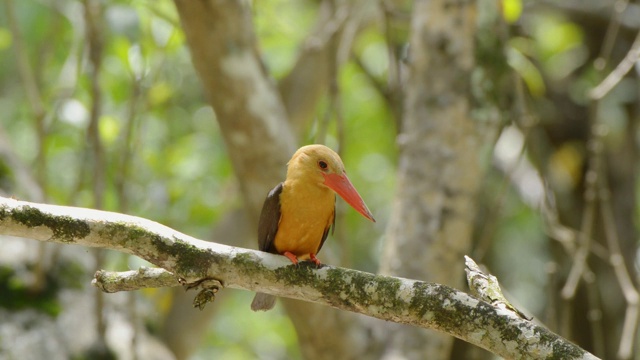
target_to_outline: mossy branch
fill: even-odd
[[[196,284],[214,279],[226,287],[255,291],[317,303],[390,321],[438,330],[469,342],[508,359],[597,359],[594,356],[543,327],[518,317],[508,311],[494,307],[467,294],[447,286],[329,266],[318,269],[304,262],[298,267],[293,266],[286,258],[262,252],[217,244],[196,239],[154,222],[141,218],[96,210],[31,203],[0,197],[0,235],[11,235],[42,241],[112,249],[136,255],[174,274],[183,282]]]
[[[162,268],[149,268],[144,266],[135,271],[115,272],[99,270],[95,273],[92,284],[101,290],[106,293],[112,293],[122,291],[132,291],[147,288],[176,287],[182,285],[177,277],[172,273]]]

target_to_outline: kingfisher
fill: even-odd
[[[287,165],[287,173],[285,181],[279,184],[268,193],[261,212],[258,228],[258,239],[259,249],[270,253],[284,255],[294,264],[298,264],[299,260],[310,260],[318,266],[322,265],[316,256],[322,247],[330,230],[335,228],[335,212],[336,194],[343,198],[348,204],[370,221],[376,221],[361,197],[347,176],[343,163],[338,154],[326,146],[316,144],[302,147],[296,151]],[[266,311],[274,308],[276,296],[261,293],[257,293],[251,305],[253,311]]]

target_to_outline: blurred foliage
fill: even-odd
[[[107,1],[103,3],[105,26],[102,30],[103,46],[103,65],[99,75],[102,104],[99,132],[106,160],[105,210],[120,211],[154,220],[199,238],[208,239],[212,228],[221,215],[240,204],[238,190],[214,114],[204,99],[173,4],[169,1]],[[14,1],[15,17],[22,35],[21,40],[12,32],[6,12],[0,12],[0,105],[3,109],[0,125],[7,134],[12,149],[35,178],[41,172],[48,202],[93,208],[92,168],[93,161],[87,142],[87,130],[92,103],[90,78],[84,53],[86,49],[82,3],[74,1]],[[362,226],[364,221],[342,202],[338,205],[344,213],[338,231],[329,252],[348,251],[354,267],[375,272],[379,251],[380,237],[393,193],[395,166],[394,125],[380,96],[356,66],[348,64],[339,73],[345,120],[345,146],[343,157],[351,177],[379,221],[375,228]],[[252,294],[226,291],[226,309],[218,315],[195,358],[208,358],[211,353],[221,354],[225,358],[300,358],[295,333],[289,319],[280,311],[257,315],[247,311]],[[260,49],[267,67],[276,79],[283,77],[293,65],[301,42],[312,27],[318,7],[312,2],[273,1],[255,3],[254,14]],[[384,39],[377,28],[370,28],[358,41],[359,48],[376,75],[385,78]],[[46,115],[42,119],[46,133],[39,136],[34,104],[27,97],[16,54],[20,45],[26,50],[29,62],[26,66],[34,77]],[[118,271],[146,264],[109,251],[105,267]],[[167,292],[144,291],[139,294],[150,298],[160,312],[166,312],[171,302]],[[29,201],[27,190],[15,184],[2,189]],[[337,130],[334,121],[329,130],[328,145],[337,148]],[[316,121],[323,118],[329,105],[325,102],[319,106]],[[315,126],[300,143],[313,142]],[[3,177],[13,174],[5,163],[0,163]],[[124,194],[118,194],[118,181],[124,181]],[[45,160],[38,160],[40,146]],[[226,243],[234,239],[219,239]]]
[[[58,264],[46,274],[46,279],[43,283],[43,287],[37,288],[31,287],[31,273],[35,270],[30,266],[19,268],[13,268],[6,266],[0,266],[0,295],[0,307],[12,311],[16,311],[28,309],[33,309],[54,317],[58,315],[64,305],[59,298],[59,292],[65,289],[76,289],[84,286],[82,277],[83,271],[82,267],[78,264],[73,262],[69,262],[62,264]]]
[[[99,132],[106,161],[105,209],[149,218],[198,238],[209,239],[213,227],[223,214],[241,205],[238,186],[212,108],[205,102],[172,1],[127,0],[102,0],[104,14],[102,67],[98,79],[102,93]],[[13,31],[9,12],[0,10],[0,128],[23,166],[42,186],[48,202],[93,208],[93,160],[87,140],[87,130],[93,101],[81,2],[69,0],[12,1],[20,36]],[[588,28],[558,10],[527,11],[528,1],[503,0],[499,19],[478,36],[476,88],[470,90],[480,99],[478,117],[499,115],[506,125],[532,114],[543,125],[575,115],[579,121],[589,122],[571,107],[588,105],[587,91],[602,80],[602,74],[592,67]],[[339,69],[338,78],[344,123],[342,129],[331,118],[326,144],[340,149],[350,177],[378,220],[373,227],[339,200],[338,231],[322,252],[333,253],[358,270],[377,271],[382,237],[392,207],[398,151],[395,142],[398,129],[387,101],[371,80],[385,83],[389,75],[387,36],[381,25],[373,22],[360,30],[353,42],[353,51],[369,74],[351,59]],[[534,315],[540,315],[547,305],[548,274],[545,269],[553,252],[531,189],[509,178],[514,172],[494,164],[482,190],[477,234],[487,258],[508,293]],[[261,315],[248,312],[251,293],[225,290],[224,311],[219,311],[193,358],[208,359],[213,353],[222,358],[244,359],[263,358],[301,358],[293,326],[281,309]],[[294,65],[301,44],[315,25],[319,1],[253,1],[254,22],[264,64],[276,80],[282,79]],[[585,138],[578,127],[571,127],[571,132],[562,142],[554,143],[561,132],[552,132],[544,141],[496,150],[495,158],[525,159],[557,196],[564,193],[580,193],[587,159]],[[16,281],[16,269],[0,266],[0,305],[11,309],[35,307],[53,315],[60,311],[57,293],[59,277],[47,277],[47,289],[37,300],[30,297],[29,287]],[[623,82],[599,107],[609,128],[605,141],[614,147],[624,135],[630,121],[624,107],[637,101],[636,85]],[[17,180],[16,170],[0,159],[0,188],[4,192],[29,201],[29,189]],[[150,290],[137,293],[160,319],[173,304],[169,291]],[[139,259],[109,251],[105,267],[116,271],[145,265]],[[319,103],[313,123],[299,143],[311,143],[331,106],[328,96]],[[65,268],[64,286],[86,285],[93,269]],[[39,114],[36,102],[28,94],[24,71],[31,73],[44,114]],[[391,36],[402,46],[406,45],[407,24]],[[552,97],[562,91],[572,106],[561,107]],[[575,198],[560,198],[559,207],[577,203]],[[163,322],[156,318],[147,321],[154,332]],[[29,63],[18,63],[23,49]],[[526,91],[513,85],[522,80]],[[233,242],[231,238],[212,241]]]
[[[298,1],[294,2],[281,0],[266,2],[255,2],[254,7],[254,24],[259,38],[261,54],[271,74],[277,79],[282,78],[293,67],[300,44],[304,40],[314,24],[318,9],[315,3],[304,1]]]

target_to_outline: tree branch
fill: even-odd
[[[162,268],[149,268],[144,266],[134,271],[118,272],[114,272],[102,270],[98,270],[95,274],[92,284],[101,290],[106,293],[111,293],[123,291],[131,291],[146,288],[174,287],[182,285],[176,276],[172,273]]]
[[[302,44],[300,52],[292,69],[278,84],[279,92],[292,125],[299,138],[306,130],[309,121],[313,119],[319,100],[326,93],[330,79],[330,62],[335,60],[337,46],[349,16],[350,9],[344,2],[322,1],[319,6],[318,13],[318,20],[315,28]]]
[[[637,62],[640,57],[640,31],[637,35],[631,48],[623,59],[613,71],[597,86],[589,91],[589,97],[594,100],[600,100],[610,92],[614,87],[618,85],[623,78],[627,75]]]
[[[377,275],[349,269],[326,266],[316,269],[306,262],[297,267],[281,256],[199,240],[149,220],[126,215],[89,209],[38,204],[0,197],[0,234],[23,237],[43,241],[112,249],[139,256],[191,283],[214,279],[226,287],[267,293],[330,306],[338,309],[360,313],[380,319],[437,330],[457,337],[507,358],[541,359],[550,357],[568,359],[596,359],[596,357],[546,329],[447,286],[388,276]]]

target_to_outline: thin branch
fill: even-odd
[[[130,198],[127,193],[127,184],[130,176],[131,164],[134,158],[133,154],[135,145],[135,133],[137,129],[138,123],[137,119],[138,115],[141,92],[141,78],[132,73],[131,76],[131,97],[128,104],[128,113],[124,128],[124,134],[120,143],[118,162],[118,170],[115,175],[115,191],[117,195],[119,207],[119,211],[127,212]]]
[[[121,214],[88,209],[38,204],[0,197],[0,234],[30,238],[34,240],[112,249],[139,256],[191,283],[216,280],[226,287],[255,291],[317,303],[390,321],[432,329],[457,337],[509,359],[544,359],[551,358],[574,359],[598,359],[591,354],[546,329],[447,286],[329,266],[318,269],[305,263],[298,267],[292,265],[281,256],[199,240],[149,220]]]
[[[38,83],[29,59],[27,46],[22,33],[18,24],[13,0],[9,0],[5,2],[5,9],[7,14],[9,25],[15,40],[15,51],[17,62],[18,71],[22,80],[35,122],[35,132],[37,136],[37,151],[35,161],[35,175],[39,190],[38,195],[43,198],[36,198],[30,199],[36,201],[46,201],[47,195],[47,159],[45,146],[47,134],[46,119],[47,114]],[[38,261],[35,262],[34,275],[34,280],[32,285],[33,291],[40,291],[45,285],[45,280],[46,270],[44,266],[46,250],[42,244],[38,247]]]
[[[130,291],[148,288],[174,287],[182,285],[177,277],[172,273],[162,268],[156,268],[140,267],[137,271],[113,272],[102,270],[97,271],[94,276],[93,285],[106,293],[113,293],[123,291]]]
[[[99,2],[92,0],[85,0],[84,5],[84,14],[87,46],[88,50],[90,89],[90,97],[91,101],[90,116],[87,132],[87,141],[91,147],[91,155],[90,160],[93,165],[93,180],[94,206],[99,209],[103,207],[105,188],[106,170],[104,148],[100,137],[99,128],[99,123],[102,110],[102,93],[99,79],[102,63],[103,45],[102,22],[102,6]]]
[[[382,92],[393,113],[397,131],[400,132],[404,108],[403,109],[404,90],[402,72],[402,59],[399,58],[400,48],[407,45],[409,39],[400,39],[398,28],[398,21],[408,26],[411,22],[411,16],[399,9],[397,5],[393,1],[385,0],[380,0],[379,5],[383,18],[382,24],[387,48],[388,65],[387,82],[385,88],[386,94]]]
[[[378,93],[386,102],[389,107],[393,107],[391,93],[386,84],[375,76],[364,63],[360,55],[352,51],[351,58],[354,63],[369,82]]]
[[[618,359],[631,359],[633,355],[634,340],[640,319],[639,314],[639,303],[640,295],[633,282],[631,273],[625,263],[620,244],[620,240],[615,222],[613,207],[611,203],[610,190],[606,175],[604,172],[599,176],[603,179],[598,183],[598,196],[600,203],[600,210],[607,244],[610,254],[609,262],[613,269],[620,288],[627,304],[622,334],[618,351]]]
[[[103,57],[103,8],[101,2],[94,0],[84,0],[83,5],[84,10],[85,32],[89,62],[90,98],[91,103],[89,123],[87,129],[87,142],[91,148],[91,154],[90,158],[92,166],[93,203],[95,208],[101,209],[104,205],[106,182],[106,171],[105,152],[100,136],[99,125],[102,108],[102,93],[99,80]],[[102,292],[95,292],[95,304],[96,326],[98,334],[98,342],[104,342],[107,327],[104,317],[104,296]],[[104,252],[93,251],[97,266],[101,267],[104,262]]]
[[[45,108],[39,86],[29,58],[27,46],[21,30],[19,26],[14,5],[13,0],[7,0],[5,3],[5,10],[7,15],[7,19],[15,42],[15,52],[17,63],[18,71],[24,87],[30,107],[34,117],[37,140],[37,151],[35,165],[36,170],[35,172],[37,181],[42,192],[43,199],[34,198],[33,200],[38,201],[46,199],[46,181],[47,159],[45,152],[45,143],[47,130],[45,125],[47,112]]]
[[[544,230],[549,237],[561,244],[567,256],[573,257],[575,262],[577,249],[576,245],[581,236],[578,231],[563,225],[559,222],[557,211],[551,197],[547,195],[547,200],[542,205],[542,212],[545,224]],[[588,264],[584,263],[581,278],[586,285],[587,297],[587,303],[589,307],[588,313],[595,314],[592,316],[588,316],[588,320],[591,324],[594,352],[597,354],[603,353],[604,345],[602,339],[604,339],[602,321],[602,316],[594,316],[600,313],[601,305],[598,291],[598,287],[595,281],[595,274],[591,270]],[[556,290],[557,266],[553,264],[549,272],[550,277],[549,284],[550,293],[549,298],[549,312],[548,321],[554,321],[555,325],[550,325],[551,330],[559,327],[555,319],[558,313],[555,301]],[[608,251],[599,244],[590,239],[588,240],[590,251],[594,254],[603,259],[608,259]],[[560,312],[565,319],[570,315],[571,311],[564,311]],[[565,299],[564,304],[568,307],[572,306],[568,302],[572,299]],[[570,323],[566,321],[562,324],[566,327]],[[585,246],[583,240],[581,239],[581,246]],[[564,335],[569,331],[565,328]]]
[[[611,21],[609,22],[603,43],[598,57],[594,62],[594,64],[598,70],[604,70],[611,56],[614,44],[620,28],[622,15],[627,8],[628,4],[628,0],[617,0],[613,8],[613,13],[611,17]]]
[[[191,284],[187,284],[181,279],[172,273],[161,268],[153,268],[141,267],[138,271],[115,272],[100,270],[96,272],[92,281],[92,285],[107,293],[112,293],[122,291],[131,291],[146,288],[173,287],[184,286],[186,290],[199,290],[193,301],[193,306],[203,311],[206,304],[215,301],[215,295],[223,286],[220,281],[213,279],[205,279]],[[130,297],[133,306],[135,305],[134,298]]]
[[[300,52],[292,69],[278,84],[278,90],[289,117],[290,124],[298,136],[302,135],[316,110],[319,101],[325,94],[330,82],[330,61],[336,61],[338,47],[338,43],[350,16],[351,10],[351,5],[344,1],[337,2],[327,0],[320,2],[317,24],[301,45]]]
[[[617,354],[619,359],[632,359],[636,334],[640,320],[639,311],[640,294],[633,281],[631,273],[626,265],[621,249],[618,231],[615,221],[610,188],[604,162],[600,160],[601,166],[595,168],[597,181],[596,183],[599,206],[606,242],[610,256],[608,260],[613,270],[627,304],[622,332]],[[598,107],[598,102],[612,90],[636,64],[640,58],[640,32],[638,32],[631,48],[615,69],[596,87],[589,92],[589,96],[596,101],[594,108]],[[596,69],[602,71],[610,57],[614,42],[620,26],[623,13],[629,4],[627,0],[617,0],[614,7],[614,12],[603,45],[600,56],[596,61]],[[600,143],[606,132],[604,125],[600,125],[594,137]],[[603,158],[602,148],[600,152],[594,152],[593,157]],[[600,120],[593,111],[594,122],[598,124]]]
[[[532,319],[528,317],[508,301],[503,294],[497,278],[491,274],[483,272],[473,259],[465,255],[465,269],[468,285],[473,295],[482,300],[496,307],[510,311],[522,319],[530,320]]]
[[[594,100],[600,100],[610,92],[623,78],[633,67],[636,62],[640,59],[640,31],[637,35],[631,48],[624,58],[612,72],[597,86],[589,92],[589,97]]]
[[[615,4],[611,6],[612,1],[595,1],[573,0],[565,0],[561,1],[553,0],[538,1],[536,5],[542,5],[543,10],[546,8],[553,11],[559,11],[573,18],[582,18],[591,23],[598,24],[603,24],[610,21],[612,17],[611,15],[612,11],[616,12],[620,11],[614,19],[620,23],[619,28],[626,31],[637,31],[639,27],[638,19],[637,15],[640,10],[640,6],[632,2],[624,1],[627,3],[624,9],[620,10],[623,1],[616,0]]]
[[[583,279],[587,289],[587,303],[590,309],[601,310],[596,305],[600,303],[595,282],[595,276],[589,269],[587,262],[593,246],[592,236],[594,229],[597,212],[598,200],[598,187],[604,176],[603,165],[603,140],[604,132],[602,127],[595,123],[591,127],[591,139],[588,143],[589,156],[588,165],[585,177],[584,203],[580,231],[578,235],[578,249],[573,255],[573,263],[565,284],[561,290],[561,294],[565,308],[562,314],[565,321],[560,323],[566,327],[571,324],[570,318],[573,312],[567,310],[572,306],[571,302],[575,297],[580,278]],[[602,319],[594,316],[588,319],[591,324],[591,330],[595,339],[593,344],[597,354],[602,354],[604,350],[602,344],[603,334]],[[562,333],[565,337],[568,332],[567,327]]]
[[[5,3],[5,9],[9,26],[12,32],[15,46],[15,52],[17,60],[18,71],[25,87],[25,91],[31,107],[37,120],[45,117],[45,109],[36,79],[31,67],[25,42],[17,22],[13,0],[7,0]]]
[[[328,50],[330,55],[327,57],[328,79],[328,99],[329,103],[322,119],[319,123],[317,132],[315,142],[320,143],[325,143],[329,125],[333,117],[335,117],[338,146],[338,153],[343,154],[345,145],[344,138],[344,118],[342,109],[341,92],[339,80],[339,71],[341,63],[340,54],[339,48],[351,49],[352,37],[346,39],[343,35],[339,41],[328,42]],[[343,7],[336,9],[337,14],[344,13],[343,17],[348,19],[348,10]],[[354,24],[356,30],[350,27],[349,35],[355,33],[357,29],[357,24]],[[343,33],[348,33],[345,29]]]
[[[578,238],[578,248],[574,256],[573,263],[565,284],[562,289],[561,294],[564,300],[572,299],[575,295],[578,284],[586,269],[587,265],[587,259],[590,253],[592,238],[592,234],[596,212],[596,207],[597,185],[599,173],[598,169],[601,167],[601,155],[603,146],[600,131],[594,126],[593,131],[593,138],[590,142],[589,147],[590,152],[589,161],[589,165],[585,178],[586,188],[584,194],[584,205],[581,223],[581,227]]]

